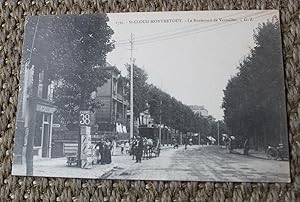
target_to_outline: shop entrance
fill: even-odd
[[[50,124],[51,118],[50,114],[45,114],[47,113],[43,114],[43,136],[42,140],[43,138],[42,145],[42,157],[49,157],[50,141]]]

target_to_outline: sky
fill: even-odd
[[[135,60],[135,64],[145,69],[149,76],[148,82],[155,85],[184,103],[188,105],[202,105],[208,110],[208,114],[219,120],[223,119],[223,110],[221,107],[225,89],[229,79],[237,73],[237,68],[240,62],[250,51],[255,45],[253,38],[254,31],[261,22],[271,21],[274,16],[278,17],[278,11],[273,10],[257,11],[254,10],[250,11],[240,10],[238,11],[216,11],[178,12],[134,13],[128,13],[124,14],[120,13],[108,14],[109,20],[108,24],[114,31],[112,38],[115,42],[116,48],[107,55],[107,61],[121,70],[123,76],[127,75],[127,71],[124,64],[130,63],[130,43],[131,33],[133,36],[133,49],[132,53]]]

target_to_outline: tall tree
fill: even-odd
[[[113,49],[113,45],[111,41],[111,37],[113,33],[112,29],[107,25],[108,17],[104,15],[89,15],[73,16],[62,19],[64,24],[69,24],[70,28],[66,29],[55,28],[55,34],[57,37],[61,36],[60,45],[57,46],[57,50],[54,58],[61,61],[61,66],[56,73],[56,78],[58,82],[55,89],[55,102],[57,106],[59,106],[58,112],[69,126],[78,125],[78,111],[81,109],[92,109],[100,107],[100,103],[98,99],[93,99],[91,96],[92,93],[97,91],[97,87],[101,87],[110,76],[104,68],[106,65],[106,55]]]
[[[170,96],[168,93],[163,91],[156,86],[152,84],[147,84],[148,76],[147,72],[143,69],[135,65],[134,68],[134,82],[134,117],[138,117],[140,113],[144,111],[148,107],[147,104],[149,104],[149,112],[155,123],[157,124],[161,123],[167,126],[185,133],[188,132],[194,132],[196,133],[201,132],[202,136],[203,137],[211,135],[215,137],[217,136],[216,122],[213,117],[207,118],[198,116],[194,114],[190,107],[184,104],[180,101],[175,98]],[[130,67],[127,63],[127,68],[129,73],[127,79],[129,83]]]
[[[284,103],[283,67],[282,63],[280,31],[278,21],[274,21],[260,24],[253,35],[256,46],[252,49],[250,53],[241,63],[238,68],[239,72],[236,76],[230,79],[224,92],[223,106],[226,124],[233,135],[252,139],[256,148],[260,147],[264,147],[270,144],[277,144],[284,140],[287,145],[287,137],[282,138],[283,134],[287,134],[285,130],[286,124],[285,122]]]
[[[144,111],[147,107],[147,95],[149,88],[149,86],[147,82],[148,78],[148,75],[145,70],[141,68],[136,65],[134,65],[133,68],[133,96],[134,100],[133,101],[134,103],[133,108],[134,116],[135,118],[139,116],[140,113]],[[129,84],[130,80],[130,65],[128,64],[124,65],[126,66],[128,71],[127,81]],[[128,97],[130,94],[128,91],[127,93]],[[128,88],[127,91],[129,90]]]
[[[35,132],[36,114],[36,102],[39,80],[39,75],[42,71],[49,82],[54,79],[57,83],[55,101],[58,107],[58,111],[66,123],[70,122],[79,115],[75,115],[79,108],[86,108],[90,106],[96,106],[90,98],[92,92],[96,91],[97,87],[103,84],[108,75],[102,68],[105,64],[106,54],[114,48],[110,40],[113,32],[107,24],[108,19],[106,15],[82,15],[80,16],[73,16],[31,17],[26,22],[26,35],[24,41],[24,48],[23,48],[25,68],[33,69],[33,79],[31,89],[31,99],[29,108],[30,112],[29,129],[27,140],[26,159],[26,168],[28,176],[33,174],[33,140]]]

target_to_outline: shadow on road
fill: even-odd
[[[266,157],[259,156],[254,154],[249,153],[248,155],[244,155],[242,152],[236,151],[232,151],[231,154],[235,154],[240,155],[247,157],[259,159],[266,160],[271,160]]]

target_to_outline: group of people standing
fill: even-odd
[[[107,137],[107,139],[99,141],[95,146],[95,154],[97,159],[95,163],[103,165],[106,164],[110,164],[112,161],[112,156],[115,155],[116,150],[118,143],[114,140],[110,141]],[[141,136],[137,136],[133,138],[132,138],[130,142],[129,141],[121,142],[119,145],[121,149],[121,154],[126,154],[128,153],[133,156],[133,160],[137,160],[134,162],[139,163],[141,163],[142,158],[144,150],[147,145],[147,139],[143,139]]]
[[[103,140],[97,143],[95,149],[96,147],[97,164],[101,163],[101,165],[108,164],[110,164],[112,161],[112,154],[114,147],[114,142],[112,142],[108,139],[107,138],[104,142]]]

